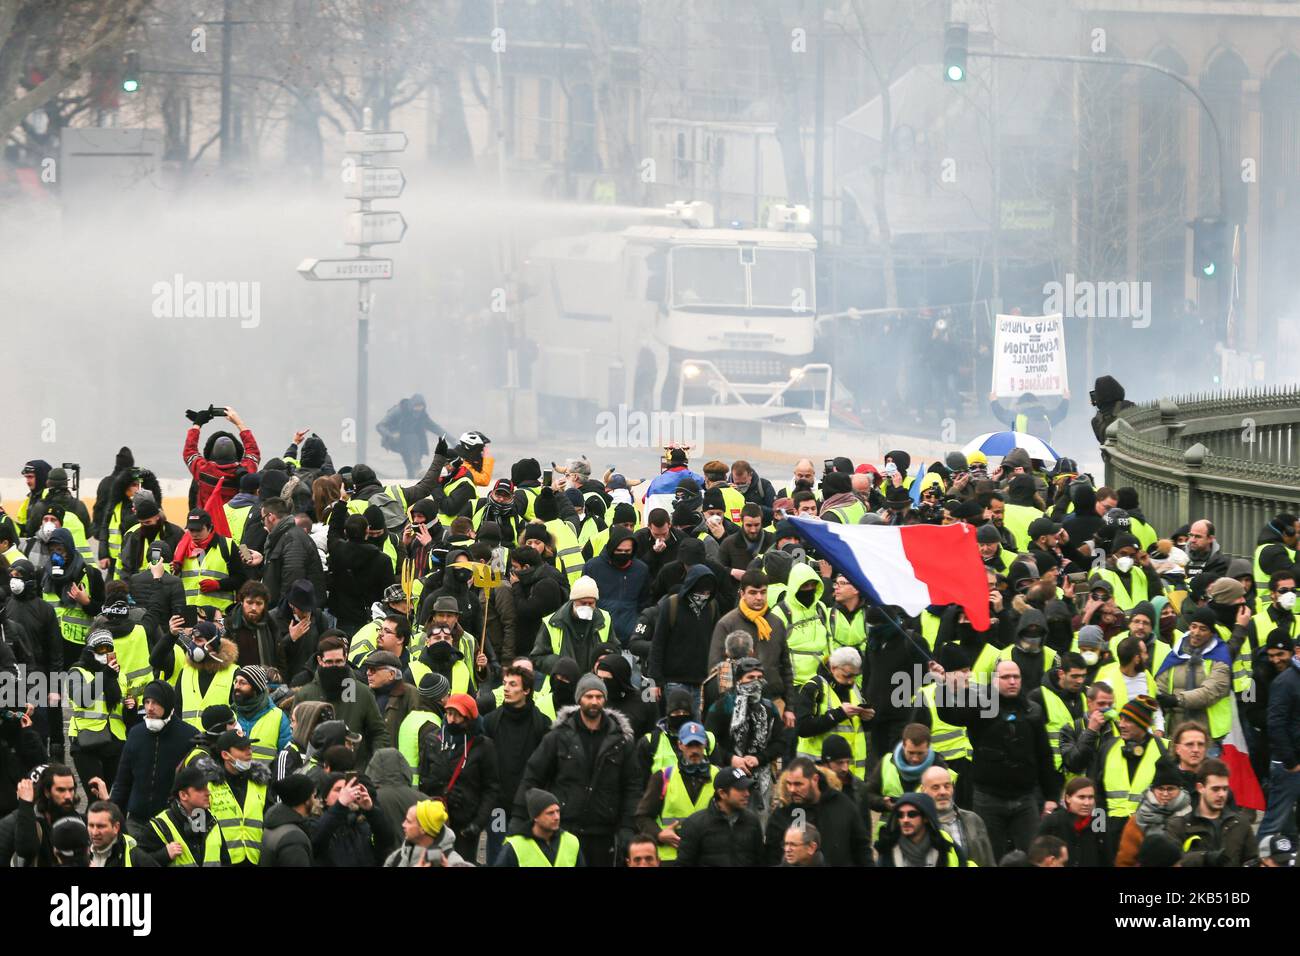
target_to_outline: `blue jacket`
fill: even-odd
[[[694,472],[683,466],[683,467],[666,470],[652,480],[645,494],[649,495],[673,493],[681,481],[686,478],[692,478],[702,490],[706,484],[703,476]]]
[[[251,717],[246,717],[236,712],[236,718],[245,736],[251,736],[252,728],[258,720],[275,707],[266,698],[264,707]],[[282,711],[277,746],[277,750],[284,750],[288,745],[292,737],[290,721],[289,716]]]
[[[1270,686],[1267,717],[1268,738],[1271,759],[1282,763],[1287,769],[1300,763],[1300,670],[1293,659],[1290,666],[1276,677]]]
[[[625,646],[635,631],[640,612],[649,604],[650,573],[646,564],[635,557],[628,568],[623,570],[614,567],[610,559],[613,549],[621,542],[633,538],[633,533],[624,528],[616,526],[611,528],[607,544],[599,555],[594,556],[585,563],[583,573],[595,580],[599,591],[598,606],[610,616],[613,630],[620,643]]]
[[[160,812],[168,806],[176,770],[181,761],[193,748],[197,730],[182,720],[178,712],[173,710],[171,718],[161,731],[153,733],[141,722],[129,730],[121,756],[116,777],[111,787],[110,800],[124,810],[130,818],[144,820]]]

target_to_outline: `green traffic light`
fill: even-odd
[[[139,86],[138,80],[132,79],[125,79],[122,84],[122,87],[125,92],[132,93],[136,92],[138,90]]]
[[[1210,277],[1214,275],[1216,270],[1216,265],[1212,262],[1205,264],[1202,268],[1202,272],[1206,277]]]
[[[960,82],[964,80],[964,70],[960,65],[952,64],[947,69],[947,79],[951,82]]]

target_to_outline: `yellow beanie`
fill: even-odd
[[[442,831],[448,816],[445,804],[439,800],[422,800],[416,804],[417,819],[423,831],[431,836],[436,836]]]

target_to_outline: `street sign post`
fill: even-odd
[[[392,279],[392,260],[383,258],[358,257],[343,259],[304,259],[296,269],[305,278],[311,280],[326,281]]]
[[[393,211],[350,212],[345,225],[345,243],[353,245],[386,244],[398,243],[402,241],[407,225],[401,213]]]
[[[358,281],[356,436],[357,446],[356,462],[366,461],[368,388],[368,329],[371,304],[369,281],[392,279],[392,259],[371,257],[368,252],[371,245],[401,243],[407,227],[404,217],[396,211],[372,211],[371,200],[400,197],[407,182],[400,168],[392,165],[376,166],[370,163],[370,154],[402,152],[409,143],[404,132],[371,130],[372,112],[367,107],[363,113],[363,130],[345,132],[344,152],[360,155],[349,171],[353,174],[345,178],[345,198],[358,200],[358,208],[349,214],[345,222],[344,243],[358,247],[354,258],[306,258],[296,268],[304,279],[315,281]]]

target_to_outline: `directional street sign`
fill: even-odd
[[[405,179],[399,167],[391,166],[357,166],[354,171],[356,175],[355,181],[347,184],[345,192],[345,198],[364,199],[396,198],[401,195],[405,184]]]
[[[345,151],[351,153],[392,152],[401,152],[408,146],[408,138],[404,132],[396,131],[373,132],[351,131],[345,134]]]
[[[296,269],[305,279],[330,281],[343,280],[355,280],[392,279],[392,259],[364,257],[342,259],[304,259]]]
[[[345,244],[364,245],[401,242],[407,227],[406,223],[401,213],[393,211],[349,212],[345,226]]]

